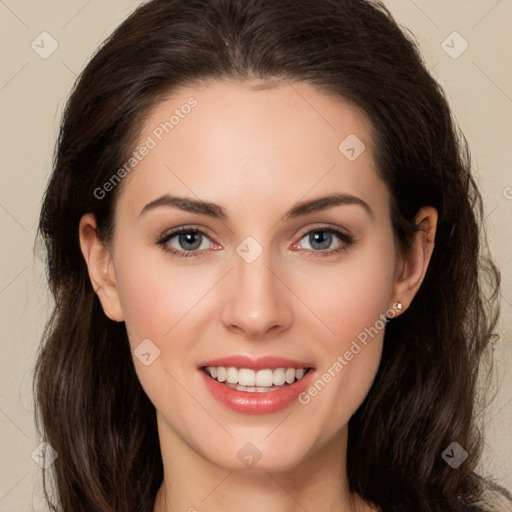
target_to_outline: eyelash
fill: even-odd
[[[200,253],[205,251],[184,251],[176,249],[169,249],[168,242],[177,235],[184,233],[197,233],[209,239],[208,235],[200,229],[183,226],[163,235],[157,242],[157,245],[161,247],[164,252],[179,257],[200,257]],[[299,240],[301,240],[307,235],[318,232],[334,234],[344,243],[339,248],[328,250],[314,250],[308,249],[309,252],[318,253],[321,257],[325,257],[341,253],[346,250],[356,242],[353,237],[334,228],[328,227],[318,227],[309,230],[302,234]]]

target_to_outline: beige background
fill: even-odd
[[[30,456],[39,443],[34,434],[31,376],[40,335],[51,308],[39,248],[32,252],[41,198],[47,180],[62,107],[75,78],[98,45],[139,2],[135,1],[65,0],[0,0],[1,46],[0,93],[1,116],[0,131],[1,156],[0,179],[0,311],[1,318],[0,431],[0,512],[43,510],[39,477],[40,469]],[[397,18],[415,34],[422,48],[428,66],[446,90],[454,112],[472,148],[475,170],[484,198],[491,249],[502,272],[502,316],[500,326],[501,341],[496,350],[496,378],[501,384],[496,398],[486,413],[488,428],[482,470],[512,490],[512,349],[510,343],[512,331],[512,160],[511,152],[512,76],[511,0],[393,0],[385,2]],[[54,53],[43,59],[30,45],[39,43],[39,53],[51,49],[50,36],[38,36],[46,30],[59,45]],[[458,58],[452,58],[464,48],[464,39],[470,45]],[[444,40],[452,57],[441,47]],[[463,39],[451,35],[456,30]]]

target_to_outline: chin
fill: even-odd
[[[204,436],[199,444],[197,453],[215,465],[229,471],[255,474],[269,472],[287,472],[298,467],[312,455],[322,444],[317,440],[308,437],[308,431],[293,431],[289,428],[277,427],[276,431],[268,430],[258,436],[250,435],[238,435],[222,443],[212,442],[209,446],[204,446]],[[311,437],[312,429],[308,429]],[[281,432],[277,433],[278,429],[282,428]]]

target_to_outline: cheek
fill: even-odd
[[[154,339],[156,344],[160,344],[171,338],[175,332],[191,322],[196,314],[195,307],[215,282],[214,270],[192,265],[187,267],[181,264],[173,263],[170,256],[166,256],[155,248],[135,248],[128,253],[123,251],[120,243],[119,255],[130,255],[118,258],[116,266],[116,277],[121,305],[125,317],[125,321],[132,345],[136,344],[146,338]]]
[[[328,265],[321,264],[315,265],[301,263],[300,276],[295,278],[294,288],[299,296],[305,298],[315,316],[324,324],[324,344],[330,354],[334,351],[346,350],[352,339],[377,323],[381,327],[379,319],[387,311],[393,286],[394,276],[395,254],[391,240],[384,234],[366,237],[359,247],[350,248],[339,261]]]
[[[393,284],[394,254],[392,246],[383,238],[375,243],[369,243],[363,248],[345,259],[333,269],[320,267],[308,279],[307,284],[326,282],[325,286],[310,293],[310,302],[315,305],[315,312],[328,329],[324,329],[317,352],[322,353],[321,366],[317,368],[317,379],[300,398],[301,403],[310,408],[330,426],[325,435],[333,435],[340,425],[346,424],[368,393],[379,367],[384,333],[387,324],[386,316]]]
[[[211,271],[211,280],[203,269],[198,276],[197,268],[174,264],[154,248],[132,248],[129,253],[121,251],[123,245],[119,244],[119,257],[116,264],[116,278],[128,336],[134,359],[135,369],[141,384],[150,399],[158,410],[165,410],[168,417],[178,417],[186,407],[191,408],[189,396],[182,390],[179,383],[187,382],[190,367],[188,363],[193,357],[193,346],[196,342],[197,337],[190,334],[201,313],[200,300],[215,283],[215,277]],[[139,359],[138,354],[150,354],[146,365],[144,359]],[[145,346],[144,350],[138,348]]]

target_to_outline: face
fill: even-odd
[[[217,81],[206,86],[179,89],[148,116],[135,149],[141,148],[136,166],[128,171],[116,204],[114,236],[109,251],[115,294],[102,300],[106,311],[115,309],[106,303],[115,300],[127,329],[139,380],[156,408],[161,436],[178,451],[180,447],[215,465],[232,470],[247,468],[260,456],[253,470],[282,470],[296,466],[326,448],[344,447],[348,422],[369,391],[379,365],[386,317],[396,300],[396,270],[399,261],[390,221],[389,192],[379,177],[372,152],[369,124],[360,113],[344,102],[327,97],[308,84],[280,85],[264,90],[251,89],[247,84]],[[201,208],[192,206],[195,201],[207,202]],[[326,197],[332,198],[303,206],[299,206]]]

